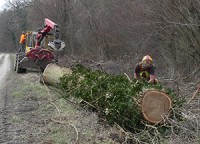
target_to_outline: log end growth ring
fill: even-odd
[[[166,94],[162,92],[154,90],[152,91],[150,91],[144,94],[141,105],[142,113],[145,119],[149,122],[155,124],[157,124],[163,121],[163,116],[169,116],[171,107],[172,107],[172,101],[170,97]]]

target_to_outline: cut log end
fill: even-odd
[[[168,117],[170,115],[170,111],[172,106],[172,101],[170,97],[166,94],[162,92],[154,90],[155,91],[150,91],[144,94],[141,105],[142,114],[147,121],[153,124],[157,124],[162,122],[164,117]]]
[[[72,70],[69,68],[67,68],[61,67],[55,64],[48,64],[44,71],[42,75],[42,79],[40,81],[44,82],[46,84],[52,85],[56,85],[60,83],[60,78],[64,75],[70,75],[72,74]]]

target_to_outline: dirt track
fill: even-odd
[[[1,114],[0,119],[0,143],[2,143],[8,139],[7,136],[8,127],[9,123],[7,121],[7,114],[10,112],[8,111],[7,111],[8,95],[7,97],[8,93],[6,86],[7,80],[8,77],[7,72],[10,71],[11,67],[10,56],[7,54],[1,54],[0,57],[0,88],[0,110]]]
[[[115,128],[99,123],[99,120],[96,114],[92,112],[90,112],[86,109],[80,108],[76,105],[72,104],[65,100],[56,92],[49,89],[43,85],[39,82],[40,74],[28,71],[26,74],[17,74],[13,69],[14,55],[0,55],[0,81],[1,85],[0,90],[0,143],[9,144],[56,144],[91,143],[118,143],[112,139],[115,138],[119,142],[123,142],[122,138],[118,137],[118,132]]]

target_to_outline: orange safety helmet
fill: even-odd
[[[151,65],[153,60],[152,59],[149,55],[147,55],[143,57],[142,62],[142,63],[144,67]]]

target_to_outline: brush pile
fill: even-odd
[[[124,75],[113,75],[97,70],[94,71],[79,64],[78,64],[72,68],[72,75],[65,75],[61,77],[60,82],[62,88],[65,94],[66,98],[72,96],[82,100],[82,104],[86,105],[94,109],[98,112],[100,117],[106,118],[109,124],[118,124],[122,128],[128,131],[135,132],[140,129],[146,124],[160,125],[167,121],[168,118],[173,116],[174,118],[178,119],[175,114],[172,115],[173,111],[178,110],[182,105],[185,99],[178,97],[169,89],[164,89],[161,84],[153,85],[149,84],[145,81],[141,80],[139,81],[135,79],[130,80]]]

